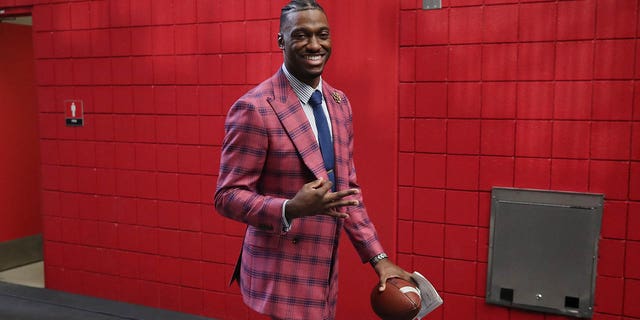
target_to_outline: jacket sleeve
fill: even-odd
[[[359,201],[359,205],[349,210],[350,218],[345,220],[345,230],[349,238],[357,251],[362,262],[368,262],[374,256],[384,251],[383,247],[378,237],[377,232],[373,223],[370,219],[363,201],[362,190],[353,198]],[[349,188],[355,188],[361,190],[357,180],[356,172],[353,157],[353,133],[351,108],[345,96],[348,115],[348,142]]]
[[[282,207],[285,199],[266,196],[259,193],[258,189],[268,150],[268,138],[266,128],[258,107],[246,101],[240,100],[230,108],[225,124],[225,137],[223,142],[218,180],[214,201],[216,210],[223,216],[248,224],[264,231],[282,232],[283,228],[282,219]]]

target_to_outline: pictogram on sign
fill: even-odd
[[[81,100],[64,100],[65,110],[65,121],[67,126],[84,126],[83,101]]]

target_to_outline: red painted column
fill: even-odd
[[[40,189],[38,132],[33,65],[33,52],[31,40],[31,27],[5,23],[0,23],[0,42],[12,50],[0,50],[0,120],[0,178],[0,242],[16,239],[37,234],[42,232],[40,213]]]
[[[345,92],[352,105],[355,136],[354,158],[359,182],[362,188],[365,204],[388,254],[396,261],[397,197],[397,152],[398,130],[397,126],[398,76],[398,21],[399,3],[395,1],[373,1],[358,0],[354,1],[333,1],[324,3],[332,30],[333,52],[324,79]],[[361,263],[348,239],[345,235],[341,240],[340,263],[340,287],[337,319],[371,319],[376,318],[369,305],[370,290],[378,280],[377,275],[369,265]]]

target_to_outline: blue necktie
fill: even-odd
[[[335,163],[333,145],[327,120],[322,107],[322,94],[320,91],[316,90],[312,95],[309,101],[310,106],[312,107],[318,134],[318,140],[323,159],[329,178],[333,184],[332,190],[335,191],[336,187],[334,169],[334,161]]]

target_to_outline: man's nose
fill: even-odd
[[[309,42],[307,45],[308,48],[314,50],[319,50],[321,49],[320,40],[318,37],[314,35],[309,38]]]

